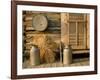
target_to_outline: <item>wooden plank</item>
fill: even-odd
[[[32,21],[27,21],[22,24],[25,25],[27,27],[28,26],[32,27]]]
[[[60,27],[61,25],[60,20],[52,20],[48,19],[48,27],[52,26],[53,27],[57,26]]]
[[[27,27],[26,28],[27,32],[29,30],[33,30],[34,31],[35,30],[34,27],[31,26]]]
[[[29,16],[25,17],[25,21],[32,21],[33,17],[31,16],[27,17]]]
[[[67,22],[68,18],[68,14],[66,13],[61,13],[61,40],[64,45],[67,45],[68,43],[68,37],[69,39],[68,34],[68,23]]]
[[[87,32],[87,47],[89,50],[90,46],[90,15],[88,13],[86,17],[88,18],[86,18],[87,22],[86,29],[87,27],[86,31],[87,30],[86,34]]]
[[[48,27],[48,30],[61,30],[61,28],[57,26],[53,27]]]
[[[85,54],[86,52],[86,54],[90,52],[89,50],[75,50],[77,51],[72,51],[73,54],[78,54],[80,53],[83,54],[81,53]]]
[[[52,20],[53,19],[60,20],[60,13],[53,13],[52,12],[44,14],[46,15],[48,19]]]
[[[77,20],[77,22],[81,22],[85,23],[87,21],[81,20]],[[71,22],[76,22],[76,20],[68,20],[69,24]]]

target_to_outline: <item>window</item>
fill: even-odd
[[[85,49],[86,47],[86,26],[87,28],[86,22],[87,24],[86,19],[86,14],[73,13],[69,13],[68,27],[69,28],[68,32],[69,30],[69,44],[73,47],[71,48],[78,49]]]

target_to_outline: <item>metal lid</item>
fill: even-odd
[[[66,44],[65,49],[68,49],[70,47],[67,45]]]
[[[37,16],[33,17],[33,23],[32,23],[35,30],[39,31],[43,31],[46,30],[47,26],[48,26],[48,22],[46,16],[40,15],[35,15]]]
[[[66,45],[64,49],[72,48],[71,47],[71,45]]]

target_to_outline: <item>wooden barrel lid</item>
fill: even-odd
[[[43,31],[47,28],[48,24],[47,18],[45,16],[41,15],[35,15],[37,16],[33,17],[33,26],[35,30],[39,31]]]

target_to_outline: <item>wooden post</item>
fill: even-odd
[[[68,22],[67,24],[68,20],[68,13],[61,13],[61,40],[64,45],[64,46],[68,45]]]
[[[87,47],[89,50],[90,46],[90,18],[88,17],[90,17],[87,13]]]
[[[61,41],[64,45],[64,46],[68,45],[68,22],[67,24],[68,20],[68,13],[61,13]],[[62,63],[62,53],[60,53],[60,60]]]

